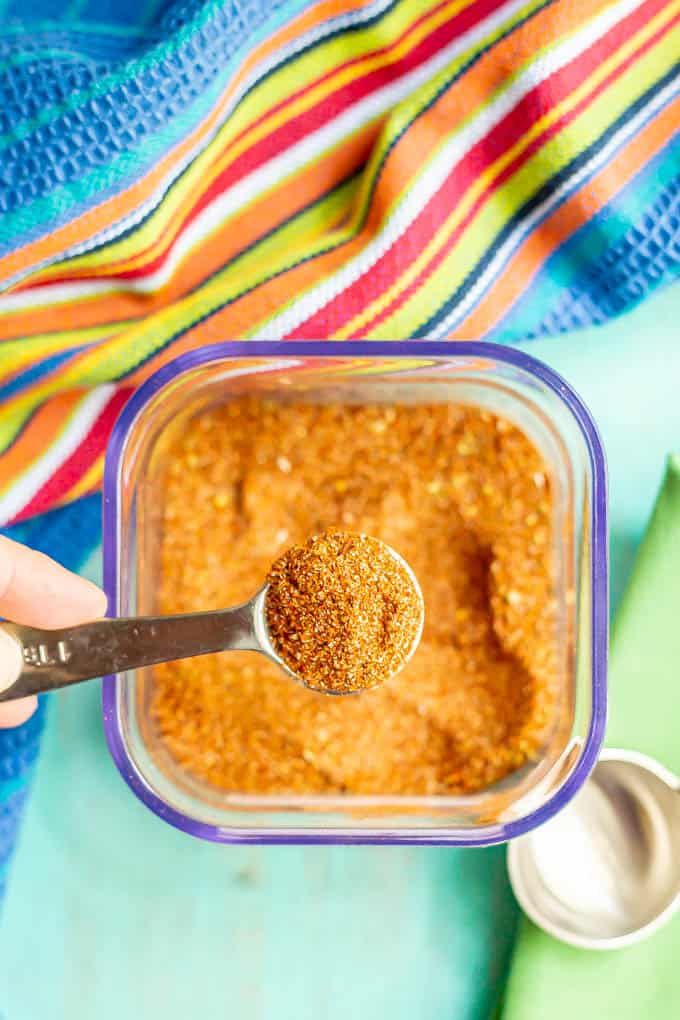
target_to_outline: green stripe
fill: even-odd
[[[221,81],[197,100],[191,109],[173,119],[171,123],[148,138],[132,152],[121,152],[103,168],[97,168],[78,180],[55,189],[48,195],[13,213],[7,214],[0,218],[0,241],[9,242],[28,233],[37,222],[45,225],[44,234],[49,234],[50,223],[62,218],[65,211],[86,203],[90,196],[119,187],[126,180],[134,180],[140,169],[144,171],[155,162],[169,149],[185,136],[207,115],[223,88]],[[229,74],[234,67],[229,64]]]
[[[308,260],[337,249],[352,241],[363,229],[370,211],[379,177],[395,145],[421,115],[458,80],[460,73],[479,53],[489,49],[535,11],[545,6],[545,0],[532,0],[510,19],[472,48],[455,59],[443,70],[402,101],[391,114],[379,141],[373,151],[361,184],[356,206],[357,211],[347,228],[331,237],[321,239],[318,245],[306,253]],[[393,216],[398,206],[418,187],[427,167],[451,141],[452,134],[444,134],[438,144],[430,149],[420,169],[386,209],[382,221],[383,225]],[[266,330],[267,323],[273,320],[299,299],[300,295],[296,294],[262,321],[256,323],[248,335],[253,337]],[[471,111],[470,117],[456,126],[456,132],[480,113],[497,93],[488,96],[483,106]],[[315,287],[320,281],[316,280],[310,287]]]
[[[11,68],[33,63],[41,60],[64,61],[72,62],[74,55],[72,50],[46,47],[44,50],[31,50],[18,52],[9,57],[3,57],[2,64],[3,75]]]
[[[101,338],[105,338],[114,331],[121,330],[137,320],[123,320],[114,324],[106,323],[99,325],[66,330],[57,330],[10,339],[2,341],[0,349],[4,360],[19,353],[24,354],[33,348],[37,348],[37,355],[52,341],[57,339],[63,342],[68,341],[70,346],[76,346],[76,343],[84,343]],[[55,316],[58,316],[58,305],[55,309]],[[0,381],[4,373],[0,372]]]
[[[680,30],[671,30],[625,70],[581,112],[547,141],[501,185],[493,185],[493,190],[455,245],[411,297],[401,304],[369,334],[372,339],[388,339],[396,333],[408,334],[422,325],[423,309],[434,308],[442,293],[455,291],[485,251],[492,247],[503,225],[510,220],[521,206],[580,152],[594,142],[618,116],[672,67],[677,50],[676,43]],[[573,103],[573,92],[558,105]],[[592,74],[579,87],[590,84]],[[613,56],[618,61],[622,60],[618,51]],[[440,223],[437,233],[443,232]]]
[[[291,268],[290,246],[294,245],[296,236],[303,234],[317,221],[332,218],[347,202],[348,196],[357,185],[355,175],[268,235],[258,244],[235,259],[192,296],[169,310],[147,319],[128,335],[115,339],[112,344],[96,354],[92,368],[83,373],[82,380],[108,381],[113,378],[121,379],[136,369],[139,364],[155,354],[177,335],[184,333],[198,322]],[[308,257],[311,251],[329,244],[325,234],[318,241],[298,252],[297,264]],[[257,268],[257,274],[248,278],[247,272]],[[197,304],[195,298],[202,294],[204,299]]]
[[[87,0],[71,0],[71,1],[65,14],[64,19],[69,24],[80,15],[87,4]]]
[[[416,19],[432,11],[435,0],[400,0],[394,6],[390,7],[377,19],[364,24],[359,22],[349,31],[337,32],[321,39],[289,61],[285,61],[253,89],[243,100],[228,121],[228,135],[235,135],[244,128],[255,124],[270,111],[273,98],[287,97],[315,83],[324,75],[344,68],[354,60],[363,59],[396,40]],[[325,85],[319,94],[322,101],[327,98],[337,86],[333,85],[330,90]],[[353,69],[352,82],[360,79],[367,70]]]
[[[31,416],[44,403],[45,398],[30,390],[22,396],[22,400],[18,408],[8,413],[0,423],[0,455],[6,452]],[[73,421],[77,419],[81,411],[81,405],[86,398],[87,394],[80,398],[61,421],[55,434],[50,437],[50,441],[46,446],[53,445],[64,433]],[[95,378],[96,372],[85,374],[83,387],[93,384],[106,382],[110,381],[110,376],[103,374],[101,378]],[[25,470],[29,470],[31,465],[22,465],[21,478]],[[63,391],[56,388],[50,395]],[[11,481],[4,491],[11,487]]]
[[[512,17],[483,39],[476,45],[454,60],[445,68],[407,97],[392,111],[382,135],[371,156],[366,188],[358,210],[359,223],[362,227],[368,215],[377,181],[393,148],[419,118],[428,112],[444,94],[452,88],[461,77],[461,71],[466,72],[466,66],[495,45],[533,15],[549,4],[544,0],[531,0]],[[541,49],[537,49],[524,65],[516,68],[497,89],[485,96],[482,102],[470,110],[470,115],[457,123],[455,133],[459,133],[470,121],[476,118],[529,67],[569,36],[551,40]],[[432,162],[435,157],[454,137],[454,133],[443,133],[440,143],[428,151],[428,162]],[[388,216],[409,191],[417,185],[419,175],[411,180],[407,190],[397,196],[387,212]]]

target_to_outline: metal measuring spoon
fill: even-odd
[[[0,638],[3,642],[4,675],[0,675],[0,702],[55,690],[86,680],[169,661],[229,650],[247,650],[259,652],[275,663],[290,677],[304,686],[310,686],[289,667],[277,652],[269,634],[265,609],[266,585],[247,602],[229,609],[167,616],[102,619],[60,630],[45,630],[12,623],[0,623]],[[408,564],[390,547],[383,543],[386,550],[406,571],[423,605],[422,594],[417,579]],[[421,614],[420,626],[401,669],[412,656],[419,643],[424,619]],[[342,695],[356,692],[333,690],[322,693]]]
[[[540,927],[561,941],[578,947],[603,950],[619,948],[641,940],[656,931],[680,906],[680,780],[653,759],[633,751],[605,749],[590,778],[570,804],[546,824],[511,843],[508,849],[508,869],[514,893],[525,913]]]

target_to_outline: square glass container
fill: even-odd
[[[156,736],[149,712],[150,671],[140,670],[104,678],[103,717],[109,748],[120,772],[135,794],[163,820],[197,837],[225,843],[318,843],[484,845],[506,841],[534,828],[562,808],[582,785],[596,762],[605,730],[608,621],[606,470],[602,446],[590,414],[568,384],[543,364],[515,349],[484,343],[248,343],[226,343],[188,353],[162,368],[134,394],[116,423],[107,453],[104,490],[104,550],[105,582],[112,616],[151,615],[157,611],[160,533],[159,480],[167,446],[188,419],[202,410],[245,394],[313,402],[457,403],[482,407],[517,424],[540,449],[551,477],[555,518],[556,595],[560,609],[559,639],[565,677],[554,725],[540,755],[496,785],[470,796],[260,796],[225,793],[191,777],[174,762]]]

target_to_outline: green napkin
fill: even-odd
[[[666,476],[626,593],[616,619],[612,640],[609,681],[610,711],[606,741],[609,746],[634,749],[650,755],[680,775],[680,454],[669,458]],[[677,1020],[680,1015],[680,913],[652,937],[627,949],[605,952],[579,950],[563,945],[523,919],[500,1017],[504,1020],[572,1020],[576,1015],[586,1020]]]

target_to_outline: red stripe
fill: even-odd
[[[433,31],[400,60],[391,65],[378,68],[338,89],[309,109],[282,125],[243,153],[218,176],[186,215],[168,248],[144,266],[116,273],[116,279],[134,279],[146,276],[158,270],[168,258],[175,238],[220,194],[270,160],[329,122],[371,93],[409,73],[459,36],[468,31],[504,5],[508,0],[478,0]],[[382,51],[388,53],[412,33],[419,23],[433,16],[431,11],[409,27],[405,33]],[[318,80],[323,81],[338,74],[354,64],[363,62],[367,56],[361,56],[343,65]],[[94,273],[84,276],[49,279],[49,285],[74,279],[102,279]],[[317,80],[287,99],[283,105],[294,101],[318,85]],[[38,283],[27,288],[46,286],[48,282]],[[435,11],[449,0],[445,0]]]
[[[14,523],[53,508],[73,487],[81,478],[105,449],[112,429],[120,411],[132,392],[130,388],[116,390],[78,446],[39,490],[29,502],[10,523]]]
[[[490,184],[446,242],[402,293],[372,319],[362,327],[362,332],[366,334],[395,312],[398,307],[407,302],[431,274],[435,272],[450,252],[478,211],[492,193],[544,144],[577,116],[639,57],[655,43],[659,37],[680,21],[679,15],[628,58],[591,93],[576,105],[570,113],[561,118],[541,135]]]
[[[482,171],[513,145],[532,123],[565,98],[598,66],[666,4],[666,0],[649,0],[621,21],[590,47],[563,68],[552,74],[528,93],[509,114],[454,165],[439,190],[432,195],[415,220],[380,259],[328,304],[298,326],[285,339],[309,339],[334,333],[386,290],[424,248],[441,224],[443,210],[452,210]],[[498,186],[541,146],[589,103],[667,30],[666,26],[617,69],[573,111],[547,130],[502,173],[477,201],[449,244],[453,244],[480,206]],[[390,312],[386,311],[372,320],[370,326],[384,318]],[[362,336],[370,328],[362,326]]]
[[[397,48],[424,23],[436,16],[437,12],[448,5],[451,0],[441,0],[441,2],[423,14],[387,46],[372,50],[334,68],[269,108],[260,120],[242,129],[229,144],[230,149],[235,148],[245,135],[266,123],[287,107],[297,102],[311,91],[344,73],[350,68],[366,62],[380,54],[385,56]],[[244,175],[240,170],[228,167],[200,196],[181,224],[180,231],[196,218],[205,208],[229,186]],[[117,274],[119,278],[132,278],[155,271],[170,254],[166,251],[144,267]],[[286,146],[273,146],[274,155],[289,146],[288,135],[288,124],[308,117],[307,111],[277,130],[279,134],[284,133]],[[501,5],[508,0],[483,0],[483,5],[492,9]],[[339,90],[326,98],[327,103],[343,94]],[[266,144],[266,138],[252,148]],[[487,16],[483,11],[477,20]],[[249,149],[239,159],[246,157]],[[403,64],[397,63],[395,67],[400,68]],[[473,0],[471,7],[477,6]],[[260,163],[271,157],[267,156]]]
[[[252,173],[271,159],[300,141],[307,135],[329,123],[347,109],[372,93],[409,73],[459,36],[468,31],[505,4],[508,0],[478,0],[430,33],[400,60],[392,64],[374,69],[363,76],[353,80],[322,99],[314,106],[282,125],[238,157],[214,182],[213,187],[218,193]],[[200,198],[200,209],[208,204],[210,192]],[[340,68],[343,72],[351,63]]]

